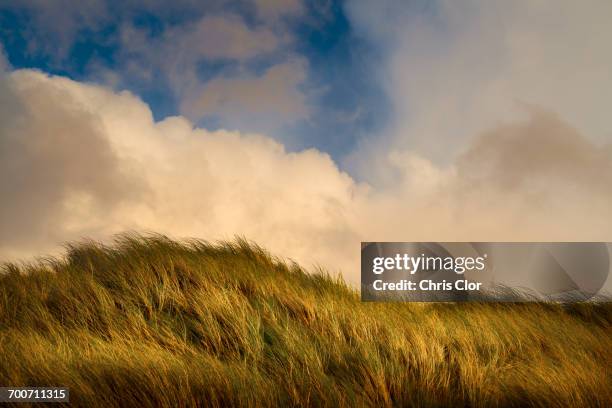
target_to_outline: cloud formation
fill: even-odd
[[[251,58],[259,54],[272,52],[277,48],[281,40],[270,30],[266,27],[249,28],[241,18],[234,15],[228,14],[226,15],[205,16],[193,24],[185,26],[173,27],[164,32],[162,46],[166,59],[168,56],[175,57],[171,63],[177,64],[176,57],[181,57],[181,53],[188,53],[189,57],[194,59],[205,58],[213,59],[220,58],[226,58],[240,60]]]
[[[289,15],[289,16],[298,14],[304,12],[304,7],[301,0],[255,0],[256,7],[259,14],[264,20],[272,20]]]
[[[195,121],[212,116],[233,128],[241,128],[244,123],[251,123],[251,128],[263,128],[258,123],[274,123],[276,127],[308,117],[306,97],[299,86],[305,82],[308,66],[305,59],[283,52],[284,57],[268,65],[262,73],[247,68],[249,61],[269,57],[287,46],[292,39],[287,31],[272,24],[267,24],[250,27],[241,16],[230,14],[205,16],[193,23],[167,28],[160,36],[151,37],[146,29],[125,25],[122,30],[122,51],[125,73],[149,81],[155,81],[155,70],[159,70],[166,77],[179,102],[180,112]],[[202,76],[201,67],[207,64],[227,64],[231,69],[221,69],[210,77]],[[273,8],[283,15],[284,10]]]
[[[612,27],[609,23],[612,7],[612,2],[597,0],[586,3],[568,0],[552,1],[493,1],[471,0],[459,2],[444,0],[428,1],[426,6],[391,0],[376,3],[359,0],[348,4],[348,11],[356,31],[371,40],[383,55],[378,74],[386,84],[386,92],[392,102],[395,118],[380,139],[365,146],[361,153],[379,157],[357,160],[364,164],[362,173],[366,173],[370,161],[378,160],[382,163],[387,152],[377,147],[383,144],[394,149],[415,151],[437,163],[450,163],[453,157],[465,147],[471,137],[503,122],[525,119],[524,103],[542,107],[557,114],[595,142],[604,143],[612,141],[612,123],[609,119],[608,108],[612,100],[612,78],[608,73],[612,58],[608,38],[612,37]]]
[[[266,23],[275,23],[284,16],[299,14],[303,9],[302,0],[249,0],[237,3],[230,0],[209,0],[205,1],[177,0],[170,2],[159,0],[151,0],[144,2],[136,0],[126,0],[119,2],[108,0],[83,0],[76,2],[68,0],[23,0],[16,2],[9,0],[0,0],[0,10],[6,9],[19,14],[27,12],[33,22],[23,29],[29,51],[57,60],[68,58],[72,47],[79,39],[79,32],[83,30],[96,30],[108,28],[109,24],[123,22],[118,20],[128,20],[140,11],[156,18],[165,17],[171,21],[185,16],[206,18],[211,15],[211,25],[216,25],[216,32],[220,37],[210,39],[199,37],[199,42],[193,46],[203,45],[207,52],[215,54],[224,53],[219,47],[230,45],[227,52],[240,55],[247,51],[234,40],[240,38],[246,46],[251,45],[258,40],[270,40],[259,35],[258,29],[252,32],[240,31],[239,26],[227,25],[225,20],[215,20],[217,15],[222,15],[238,7],[252,8]],[[243,36],[252,33],[253,37]],[[215,44],[214,39],[220,40]]]
[[[1,153],[0,172],[5,175],[0,186],[4,202],[0,226],[0,252],[3,258],[31,254],[55,248],[58,243],[83,236],[108,238],[112,233],[127,229],[158,231],[180,237],[197,236],[209,239],[232,238],[237,234],[242,234],[284,255],[305,261],[318,260],[336,267],[349,257],[350,246],[339,244],[346,240],[359,241],[347,225],[355,225],[350,212],[359,187],[346,173],[341,173],[328,155],[314,150],[288,154],[281,145],[266,136],[197,129],[185,118],[175,117],[154,123],[149,107],[129,93],[115,93],[107,89],[27,70],[13,72],[2,80],[1,97],[0,116]]]
[[[291,153],[269,135],[200,129],[192,123],[212,114],[244,129],[263,128],[257,123],[272,118],[277,124],[307,118],[310,112],[301,85],[307,78],[308,65],[289,50],[293,40],[283,21],[304,11],[299,2],[256,1],[254,19],[248,21],[218,4],[182,25],[165,25],[160,32],[123,23],[118,51],[120,72],[108,71],[108,78],[120,88],[123,81],[137,78],[157,84],[160,74],[180,100],[182,115],[155,122],[148,106],[135,95],[23,69],[0,75],[0,194],[4,198],[0,220],[0,258],[8,259],[55,251],[61,242],[87,236],[104,239],[124,230],[155,231],[177,237],[198,237],[213,240],[242,235],[308,266],[315,262],[342,273],[352,283],[358,282],[359,241],[538,241],[612,241],[612,127],[607,110],[612,102],[611,55],[609,50],[611,2],[597,0],[586,6],[567,0],[556,2],[506,1],[427,2],[427,8],[392,0],[379,3],[358,0],[347,4],[355,34],[367,38],[382,56],[377,67],[395,115],[384,134],[366,139],[347,161],[352,175],[343,172],[327,154],[313,149]],[[50,29],[64,30],[50,23],[84,13],[97,20],[92,7],[76,7],[64,16],[41,13]],[[204,78],[199,69],[211,61],[229,62],[229,67]],[[65,38],[71,40],[81,23],[67,24]],[[184,12],[197,4],[189,1],[174,4]],[[171,12],[164,3],[150,2],[148,7]],[[0,53],[0,72],[10,69]],[[257,65],[261,57],[268,58],[266,67]],[[109,16],[104,6],[99,18]]]
[[[244,120],[253,123],[259,118],[273,116],[290,121],[308,117],[308,109],[305,99],[305,95],[299,90],[299,86],[306,78],[305,60],[294,60],[274,65],[266,70],[261,76],[247,75],[227,78],[219,77],[209,81],[185,97],[181,109],[187,117],[196,120],[208,115],[219,115],[227,121],[245,116]]]
[[[105,1],[97,0],[86,0],[75,2],[68,0],[25,0],[17,2],[9,0],[0,0],[0,11],[9,10],[18,16],[24,12],[30,13],[32,17],[31,24],[24,25],[20,31],[26,41],[26,46],[30,54],[44,55],[54,61],[58,61],[67,58],[80,30],[85,27],[91,30],[98,29],[109,17],[109,11]]]
[[[79,2],[26,0],[18,2],[0,0],[0,24],[7,25],[5,36],[22,67],[43,66],[45,70],[66,72],[121,89],[127,88],[150,96],[156,102],[163,96],[164,114],[169,112],[185,114],[195,121],[214,115],[214,122],[232,129],[244,129],[243,123],[254,121],[266,125],[254,128],[258,130],[278,129],[306,118],[305,95],[298,86],[305,83],[308,67],[306,58],[294,55],[293,24],[306,12],[301,0],[250,0],[237,2],[222,0],[200,2],[191,0],[138,2],[133,0],[118,2],[106,0],[88,0]],[[254,95],[260,93],[263,86],[273,90],[272,98],[253,103]],[[238,86],[246,86],[250,95],[241,96],[235,92]],[[230,70],[218,69],[225,64],[231,66]],[[201,95],[204,88],[211,90],[205,95]],[[231,97],[231,103],[222,102]]]
[[[1,189],[3,204],[0,214],[0,247],[8,242],[19,245],[26,244],[36,246],[63,239],[72,228],[72,219],[77,223],[76,233],[96,232],[99,225],[88,226],[93,215],[110,211],[129,197],[133,198],[141,192],[142,183],[130,175],[111,148],[98,115],[90,111],[91,107],[79,103],[66,88],[70,81],[58,78],[43,88],[37,83],[36,76],[18,72],[1,81],[0,99],[3,107],[0,111],[1,132],[0,145],[0,167],[3,178]]]
[[[7,70],[10,69],[10,65],[7,58],[6,57],[2,43],[0,41],[0,73],[2,73]]]
[[[312,149],[290,154],[280,144],[263,135],[199,129],[184,117],[172,117],[155,123],[148,106],[132,94],[21,69],[0,79],[0,173],[6,176],[0,180],[3,209],[0,218],[0,258],[8,259],[54,251],[61,242],[87,236],[104,239],[121,230],[155,231],[177,237],[197,237],[214,240],[232,238],[236,233],[258,242],[280,255],[289,257],[309,266],[316,262],[336,271],[341,270],[350,282],[357,283],[360,240],[424,241],[429,240],[610,240],[612,228],[612,155],[609,148],[597,145],[558,116],[532,108],[526,120],[497,125],[474,139],[452,164],[442,167],[411,151],[393,150],[387,158],[400,176],[389,189],[362,184],[340,170],[327,154]]]

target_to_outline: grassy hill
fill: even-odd
[[[422,304],[360,303],[358,293],[337,279],[322,274],[308,275],[299,266],[282,263],[257,247],[242,241],[213,245],[198,241],[179,243],[160,237],[123,236],[111,248],[88,242],[70,245],[64,260],[47,259],[30,266],[4,265],[0,278],[0,385],[70,386],[71,402],[84,406],[134,405],[139,406],[282,406],[299,405],[322,406],[612,406],[612,304]]]

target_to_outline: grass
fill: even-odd
[[[175,242],[160,236],[146,237],[122,235],[112,247],[89,242],[70,245],[64,259],[46,259],[31,265],[4,264],[0,278],[0,386],[69,386],[71,402],[83,406],[412,406],[602,406],[612,406],[612,304],[479,304],[360,303],[358,293],[339,280],[323,273],[308,274],[298,266],[280,262],[255,245],[242,241],[212,245],[201,241]]]

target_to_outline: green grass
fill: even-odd
[[[358,294],[339,279],[322,274],[308,274],[297,265],[286,265],[256,246],[243,241],[214,245],[198,241],[179,243],[160,237],[123,236],[111,247],[87,242],[70,245],[64,259],[47,259],[31,265],[5,264],[0,277],[0,386],[69,386],[71,402],[84,406],[316,406],[612,406],[612,307],[611,303],[563,305],[557,304],[470,304],[361,303]]]

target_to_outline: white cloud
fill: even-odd
[[[338,244],[344,240],[359,241],[347,225],[354,225],[351,210],[361,188],[347,175],[339,171],[328,155],[312,150],[288,154],[281,145],[264,136],[222,131],[212,132],[195,128],[181,116],[154,123],[150,110],[142,101],[128,93],[114,93],[103,88],[29,71],[16,71],[2,81],[0,98],[12,101],[0,106],[1,173],[10,175],[0,183],[3,199],[0,241],[0,252],[4,257],[31,254],[51,249],[63,241],[88,236],[103,238],[125,229],[160,231],[175,236],[197,236],[209,239],[232,238],[236,234],[242,234],[267,246],[276,252],[308,263],[316,260],[338,267],[348,259],[352,247]]]
[[[609,17],[612,13],[612,2],[598,0],[586,2],[537,0],[499,1],[470,0],[461,2],[440,0],[428,3],[428,8],[407,7],[404,2],[386,1],[375,4],[365,1],[349,2],[349,11],[356,30],[371,39],[377,47],[386,51],[379,68],[395,113],[395,119],[383,137],[385,143],[395,149],[416,151],[438,163],[450,163],[474,135],[503,121],[524,119],[523,103],[542,107],[559,115],[598,143],[612,140],[612,123],[609,119],[608,107],[612,102],[612,80],[608,67],[612,66],[612,54],[609,43],[612,33]],[[362,154],[386,155],[386,151],[370,151]],[[360,158],[367,169],[372,158]]]
[[[412,152],[393,149],[390,160],[402,175],[389,190],[362,185],[340,170],[328,155],[312,149],[288,154],[282,145],[265,136],[194,128],[186,118],[175,117],[155,122],[147,105],[135,96],[22,69],[0,79],[0,173],[6,175],[0,181],[3,204],[0,214],[0,257],[5,259],[56,251],[59,243],[87,236],[106,240],[111,234],[127,230],[155,231],[177,237],[198,237],[212,240],[244,235],[280,255],[292,258],[308,266],[315,261],[335,271],[341,269],[349,282],[358,282],[360,240],[437,241],[462,240],[609,240],[612,229],[612,155],[553,114],[534,111],[528,121],[501,125],[478,137],[452,165],[443,168]],[[522,148],[529,144],[528,155]]]

